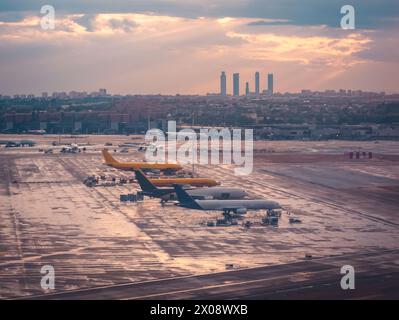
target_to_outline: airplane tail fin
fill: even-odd
[[[187,207],[195,209],[202,209],[196,201],[186,192],[181,185],[175,184],[173,186],[175,190],[178,200],[180,204],[184,204],[185,207]]]
[[[104,158],[106,164],[118,163],[118,161],[114,159],[107,149],[103,149],[102,152],[102,154]]]
[[[149,191],[158,190],[158,189],[146,176],[141,170],[135,170],[135,175],[138,182],[143,192],[144,191]]]

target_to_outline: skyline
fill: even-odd
[[[266,73],[266,79],[264,87],[262,84],[263,83],[260,79],[262,74],[258,71],[256,71],[253,76],[254,76],[253,82],[247,80],[249,79],[244,80],[245,86],[245,96],[252,95],[258,96],[262,94],[273,95],[274,89],[274,80],[273,73]],[[240,96],[240,89],[242,85],[242,80],[240,81],[240,72],[236,72],[232,74],[232,96]],[[227,76],[225,71],[222,71],[220,77],[220,90],[219,94],[222,96],[226,96],[227,92],[226,88],[227,86]],[[250,86],[252,82],[253,87]],[[252,87],[254,90],[250,91]]]
[[[344,89],[342,88],[337,90],[333,89],[317,90],[305,89],[295,92],[282,92],[274,91],[272,95],[269,94],[268,85],[257,95],[251,88],[249,81],[245,81],[244,85],[249,84],[249,95],[241,92],[240,96],[235,96],[233,92],[226,92],[226,94],[222,94],[222,92],[211,92],[204,94],[155,94],[147,94],[133,93],[121,94],[107,91],[107,89],[100,88],[99,90],[90,91],[84,90],[73,90],[69,91],[63,90],[59,90],[51,92],[45,91],[37,94],[31,93],[21,92],[9,95],[0,93],[0,99],[29,99],[33,98],[54,99],[77,99],[91,97],[97,98],[100,97],[128,97],[141,96],[145,97],[160,96],[169,97],[167,96],[198,97],[218,96],[231,97],[237,97],[241,98],[248,97],[271,97],[311,95],[344,95],[356,97],[360,95],[375,95],[398,96],[399,92],[389,93],[382,91],[372,91],[353,89]],[[101,93],[101,90],[105,90],[107,93]],[[243,86],[239,85],[241,89]],[[274,87],[274,82],[272,88]]]
[[[52,1],[56,14],[55,30],[41,30],[40,25],[40,1],[32,0],[23,5],[19,2],[5,0],[0,3],[0,94],[34,93],[78,90],[93,91],[103,86],[115,94],[204,94],[213,91],[220,86],[218,76],[221,69],[230,75],[239,70],[241,79],[250,79],[250,87],[254,88],[253,75],[256,70],[271,70],[278,75],[278,92],[298,92],[304,89],[319,91],[330,89],[346,89],[393,93],[399,91],[399,60],[397,31],[399,24],[399,6],[394,0],[374,1],[352,1],[356,11],[356,30],[344,30],[339,28],[341,2],[335,0],[322,4],[314,0],[307,0],[287,7],[287,1],[211,1],[116,1],[111,5],[102,0],[93,1],[89,4],[78,0],[68,3]],[[232,82],[227,81],[227,92],[233,92]],[[266,80],[261,76],[261,88]]]

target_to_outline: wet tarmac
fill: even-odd
[[[398,142],[268,142],[256,143],[254,147],[273,150],[273,156],[279,155],[289,157],[291,161],[269,161],[267,152],[255,158],[255,170],[249,177],[234,176],[233,166],[225,165],[210,166],[198,165],[194,170],[201,176],[215,178],[227,186],[237,186],[245,188],[253,198],[264,198],[277,201],[285,208],[278,227],[263,226],[259,223],[264,213],[249,212],[244,219],[255,223],[247,229],[240,222],[237,226],[207,227],[204,222],[221,218],[221,213],[192,211],[169,204],[162,207],[157,199],[146,199],[138,203],[123,203],[119,201],[119,194],[135,193],[139,188],[135,183],[111,187],[86,187],[82,182],[85,177],[93,174],[111,177],[130,177],[131,173],[121,172],[103,165],[100,151],[106,141],[115,145],[128,141],[137,141],[127,136],[89,136],[81,138],[77,143],[90,142],[85,153],[73,154],[60,154],[51,144],[58,136],[27,137],[40,143],[34,148],[0,149],[0,297],[4,298],[43,294],[40,284],[41,277],[40,268],[44,265],[52,265],[55,269],[55,291],[59,292],[168,278],[224,272],[227,264],[233,264],[235,269],[282,266],[304,260],[306,253],[318,258],[334,255],[368,254],[372,256],[383,250],[399,249],[399,195],[399,162],[394,159],[399,153]],[[343,154],[355,148],[372,151],[377,155],[393,155],[393,161],[377,157],[358,161],[346,159]],[[117,153],[118,159],[125,160],[141,159],[143,154],[130,147],[128,153]],[[303,154],[321,155],[324,161],[296,161],[291,159]],[[391,263],[386,273],[397,277],[398,263]],[[290,216],[298,217],[303,223],[289,224]],[[39,152],[39,148],[54,148],[54,154]],[[381,263],[390,262],[389,253],[382,256]],[[7,136],[0,139],[11,139]]]

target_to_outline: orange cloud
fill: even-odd
[[[19,22],[0,22],[0,52],[4,53],[0,59],[0,66],[4,71],[3,87],[17,86],[24,73],[32,72],[45,62],[50,68],[41,70],[44,80],[46,70],[53,75],[65,74],[64,80],[54,79],[49,83],[61,82],[55,89],[62,89],[68,82],[77,86],[76,78],[79,73],[79,86],[98,81],[98,86],[107,87],[113,92],[168,93],[205,93],[217,90],[219,71],[224,70],[229,73],[240,72],[243,79],[252,79],[255,70],[275,72],[279,90],[297,90],[305,83],[308,88],[318,89],[339,79],[356,66],[369,64],[367,60],[359,54],[372,47],[375,40],[372,33],[362,32],[344,32],[323,26],[306,27],[273,25],[249,26],[257,19],[241,18],[186,18],[148,14],[106,14],[57,16],[55,30],[41,30],[39,17],[29,17]],[[36,48],[36,57],[30,57],[30,47]],[[48,85],[43,83],[38,91],[47,90]],[[13,54],[18,50],[26,50],[22,53]],[[85,70],[85,75],[80,74],[80,70]],[[15,78],[14,74],[20,74],[19,79]],[[15,71],[21,65],[21,70]]]

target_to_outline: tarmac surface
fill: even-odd
[[[266,267],[258,267],[225,272],[193,276],[186,276],[89,289],[78,290],[61,293],[27,297],[34,300],[48,299],[61,300],[80,299],[85,300],[108,299],[135,300],[155,300],[182,299],[191,300],[198,299],[202,300],[211,299],[227,300],[274,299],[399,299],[399,270],[391,272],[399,266],[399,250],[383,250],[378,253],[352,254],[322,258]],[[340,285],[340,280],[342,276],[339,272],[340,266],[344,265],[349,260],[356,271],[354,290],[343,290]],[[387,263],[380,263],[388,258]],[[388,260],[395,257],[393,261]]]
[[[247,190],[252,198],[264,198],[277,201],[285,208],[278,227],[260,225],[263,212],[249,212],[243,219],[254,224],[247,229],[240,222],[237,226],[206,227],[206,221],[220,219],[221,213],[192,211],[169,204],[161,206],[156,198],[136,203],[119,202],[119,194],[135,193],[139,188],[136,183],[110,187],[87,187],[81,182],[89,175],[105,175],[108,181],[112,177],[132,177],[131,173],[117,171],[104,165],[100,152],[106,142],[112,142],[111,150],[116,149],[115,157],[121,160],[139,160],[144,156],[133,147],[127,148],[129,153],[121,153],[118,144],[141,140],[130,136],[79,136],[77,144],[90,143],[84,152],[77,154],[61,154],[58,147],[51,146],[52,141],[58,141],[58,136],[26,136],[15,136],[16,140],[28,138],[40,142],[35,148],[0,148],[0,298],[31,297],[41,298],[45,293],[47,298],[110,299],[199,299],[342,298],[397,298],[399,263],[399,214],[399,146],[397,142],[304,142],[292,141],[255,143],[255,169],[250,176],[235,176],[232,165],[197,165],[194,172],[200,176],[215,178],[227,186],[238,186]],[[349,293],[340,289],[340,267],[352,264],[356,269],[357,289]],[[45,264],[55,267],[55,291],[46,293],[40,287],[41,269]],[[357,150],[374,152],[373,159],[349,160],[343,153]],[[299,218],[303,223],[290,224],[288,219],[293,216]],[[45,154],[38,149],[54,148],[54,154]],[[62,143],[74,142],[75,138],[62,137]],[[233,270],[226,272],[226,264],[233,264]],[[312,260],[304,259],[305,255],[313,255]],[[8,135],[0,138],[5,140],[13,137]]]

